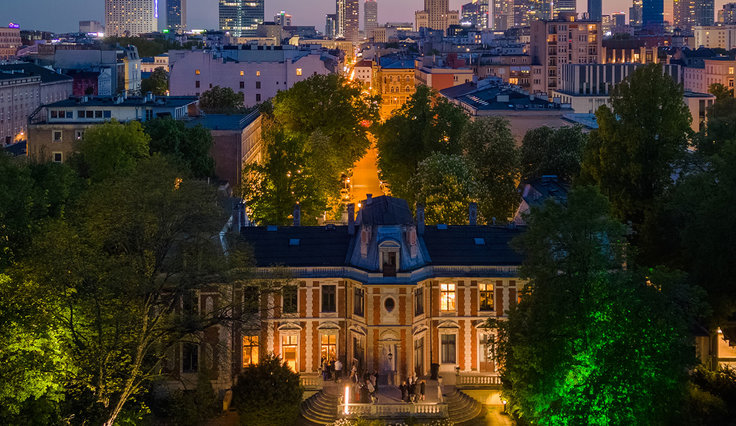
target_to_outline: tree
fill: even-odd
[[[519,178],[519,157],[513,136],[510,130],[508,121],[499,117],[477,118],[467,124],[464,129],[459,142],[466,162],[471,165],[474,179],[479,184],[479,189],[483,196],[479,198],[479,209],[480,217],[485,221],[490,222],[494,218],[503,221],[512,216],[515,209],[518,205],[519,195],[516,190]]]
[[[144,93],[150,92],[157,96],[163,96],[167,95],[169,88],[169,80],[168,73],[162,67],[158,67],[152,72],[150,76],[141,82],[141,91]]]
[[[654,218],[658,200],[673,183],[673,174],[686,152],[691,119],[689,111],[683,100],[683,88],[663,72],[660,64],[651,64],[639,68],[630,76],[614,88],[611,95],[611,107],[601,106],[596,113],[599,129],[592,132],[585,150],[580,182],[596,184],[611,202],[612,210],[617,218],[632,223],[634,231],[632,241],[639,247],[642,258],[654,258],[654,254],[637,242],[651,238],[647,223],[657,223]]]
[[[233,405],[240,415],[241,424],[259,426],[275,425],[284,426],[295,424],[299,415],[299,409],[302,399],[303,389],[300,384],[299,375],[291,370],[287,364],[278,357],[272,355],[268,355],[259,360],[258,364],[248,366],[239,375],[236,383],[233,387]]]
[[[472,171],[461,156],[435,153],[420,163],[415,175],[409,182],[409,186],[415,189],[417,203],[425,205],[425,216],[427,224],[468,224],[468,207],[470,203],[476,201],[479,190],[477,184],[473,179]]]
[[[243,112],[244,109],[242,93],[235,93],[231,88],[223,88],[219,86],[215,86],[201,94],[199,103],[200,107],[205,113],[214,114],[235,114]]]
[[[563,182],[571,182],[579,175],[583,154],[583,150],[587,141],[587,137],[580,126],[570,127],[566,126],[558,129],[554,129],[545,126],[529,130],[524,137],[521,148],[522,179],[527,182],[545,175],[555,175]]]
[[[148,121],[145,124],[145,131],[151,138],[150,149],[151,154],[156,153],[171,155],[187,167],[195,177],[200,178],[210,177],[214,175],[214,161],[210,154],[213,142],[210,131],[202,126],[188,127],[184,122],[167,117]]]
[[[460,154],[459,140],[468,118],[462,109],[454,105],[425,86],[419,86],[410,99],[377,130],[378,162],[382,179],[390,188],[393,195],[407,200],[411,205],[415,199],[412,189],[408,186],[408,182],[415,173],[419,164],[431,154],[437,152],[447,154]]]
[[[500,329],[496,346],[502,367],[503,390],[513,414],[530,423],[544,425],[577,424],[663,424],[672,419],[685,394],[688,367],[694,362],[689,332],[698,308],[697,293],[684,283],[681,274],[660,270],[639,271],[628,261],[623,225],[609,217],[609,202],[593,187],[581,187],[570,191],[567,206],[548,201],[542,208],[533,208],[528,220],[529,228],[516,243],[526,256],[519,275],[529,280],[519,304],[510,310],[508,321],[490,321]]]
[[[99,182],[117,175],[131,172],[136,166],[138,160],[149,156],[149,146],[150,138],[146,135],[140,122],[132,121],[128,123],[121,123],[114,120],[91,128],[86,131],[78,147],[88,177],[94,182]]]
[[[714,83],[709,86],[708,92],[716,96],[716,101],[722,101],[734,97],[733,89],[729,89],[721,83]]]
[[[727,142],[736,140],[736,98],[732,97],[720,97],[707,109],[707,121],[705,127],[695,136],[695,141],[698,151],[703,154],[709,155],[714,154],[719,151],[722,145]]]
[[[66,390],[77,411],[72,413],[92,423],[112,425],[128,403],[142,392],[145,384],[161,373],[163,361],[175,345],[185,339],[196,339],[198,333],[223,320],[223,314],[229,312],[230,300],[223,295],[213,311],[194,310],[193,292],[215,283],[228,283],[238,270],[246,271],[242,256],[224,256],[217,237],[225,218],[217,203],[216,190],[200,181],[191,179],[159,156],[138,161],[126,175],[114,175],[87,191],[67,220],[55,220],[36,240],[33,253],[24,264],[25,271],[49,294],[58,295],[63,310],[59,319],[68,338],[64,342],[77,373],[68,379]]]

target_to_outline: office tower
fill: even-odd
[[[186,29],[186,13],[187,11],[186,0],[166,0],[167,22],[167,28],[169,31],[182,32]]]
[[[705,26],[714,25],[714,12],[715,14],[714,1],[712,0],[695,0],[695,25]]]
[[[736,3],[728,3],[723,5],[722,12],[718,14],[722,16],[722,17],[719,21],[725,24],[736,24]]]
[[[588,0],[587,4],[588,8],[588,19],[595,21],[598,21],[602,19],[602,0]]]
[[[521,27],[530,26],[531,22],[538,20],[549,20],[553,18],[554,8],[555,10],[554,3],[547,0],[513,0],[514,22],[514,26]]]
[[[625,27],[626,23],[626,17],[625,13],[621,12],[617,12],[619,13],[613,13],[611,16],[611,20],[615,31],[620,31]]]
[[[111,36],[136,36],[145,33],[155,32],[158,28],[158,15],[157,8],[158,0],[105,0],[105,19],[106,35]]]
[[[489,0],[473,0],[473,2],[462,5],[461,12],[461,22],[466,23],[481,29],[490,28],[490,19]]]
[[[378,13],[378,2],[375,0],[366,0],[364,4],[364,30],[366,37],[371,37],[372,32],[378,25],[377,21]]]
[[[642,27],[662,27],[664,24],[664,0],[642,0]]]
[[[274,22],[276,25],[285,26],[292,26],[292,16],[284,11],[280,11],[279,13],[274,16]]]
[[[337,30],[337,14],[327,14],[325,20],[325,37],[332,39],[336,38]]]
[[[629,8],[629,25],[633,27],[641,27],[642,23],[642,0],[633,0],[632,7]]]
[[[415,23],[417,30],[424,27],[429,29],[446,31],[449,26],[459,24],[459,11],[449,11],[449,0],[424,0],[424,10],[415,12]]]
[[[265,0],[219,0],[219,18],[220,30],[228,32],[233,36],[240,37],[256,36],[258,25],[264,23],[264,4]]]
[[[514,4],[513,0],[492,0],[492,8],[493,12],[492,17],[492,29],[499,31],[504,31],[514,26]]]
[[[336,28],[336,38],[344,38],[350,41],[357,42],[359,33],[359,0],[336,0],[336,13],[337,17]]]
[[[553,3],[553,18],[559,17],[561,13],[568,15],[576,15],[576,0],[559,0]]]

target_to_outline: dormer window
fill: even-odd
[[[395,276],[399,268],[400,244],[394,241],[385,241],[379,244],[379,266],[384,276]]]

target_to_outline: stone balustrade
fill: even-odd
[[[347,412],[345,404],[338,404],[338,417],[349,418],[382,418],[386,419],[393,418],[404,418],[412,416],[418,418],[446,418],[449,414],[447,404],[441,403],[400,403],[384,404],[351,403],[347,405]]]
[[[456,386],[459,388],[465,387],[488,386],[498,386],[500,387],[502,383],[500,375],[489,375],[471,374],[467,374],[459,373],[456,377]]]

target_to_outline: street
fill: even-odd
[[[356,203],[356,212],[359,208],[359,203],[366,199],[366,194],[371,194],[375,196],[385,195],[381,188],[381,182],[378,176],[377,155],[377,150],[374,140],[372,144],[367,151],[363,158],[356,163],[353,170],[353,175],[351,179],[351,201]]]

